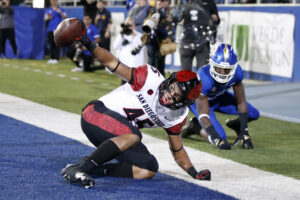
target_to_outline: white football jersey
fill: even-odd
[[[151,128],[159,126],[165,129],[170,134],[180,134],[182,127],[185,124],[188,113],[188,108],[184,107],[177,110],[173,110],[163,106],[159,102],[159,86],[165,79],[158,71],[157,69],[149,65],[145,65],[134,69],[133,74],[132,81],[121,86],[99,99],[99,100],[103,102],[106,107],[120,114],[131,121],[133,125],[137,126],[139,128]]]

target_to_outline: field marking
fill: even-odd
[[[181,169],[177,165],[173,159],[168,147],[167,141],[159,139],[143,134],[143,141],[150,151],[158,160],[160,167],[160,172],[165,173],[210,189],[219,191],[235,197],[239,199],[296,199],[300,197],[300,181],[295,179],[257,169],[225,159],[187,147],[185,147],[193,163],[198,170],[207,168],[212,171],[212,181],[199,181],[192,179]],[[39,104],[17,97],[0,93],[0,113],[24,122],[37,126],[78,141],[87,145],[92,146],[80,129],[80,115],[71,113]]]
[[[67,76],[63,74],[57,74],[57,76],[61,78],[65,78]]]
[[[31,70],[31,68],[25,67],[21,67],[23,68],[19,67],[21,66],[15,65],[11,67],[15,69],[16,69],[20,68],[25,71],[27,71]],[[68,77],[67,75],[63,74],[57,74],[57,77],[63,78]],[[70,77],[70,79],[76,81],[81,80],[77,77]],[[53,72],[45,71],[47,72],[43,72],[47,75],[53,75]],[[94,83],[95,81],[87,79],[88,80],[84,80],[85,82],[90,83]],[[10,67],[10,64],[4,63],[6,64],[1,65],[4,67]],[[39,69],[33,69],[34,72],[41,72],[41,70]]]
[[[48,75],[52,75],[54,73],[46,71],[45,74]]]
[[[79,77],[71,77],[71,80],[76,80],[76,81],[81,79],[77,78]]]

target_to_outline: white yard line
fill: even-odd
[[[295,179],[257,169],[209,154],[186,147],[192,161],[198,170],[206,168],[212,170],[212,179],[210,182],[206,181],[199,181],[191,179],[183,170],[178,167],[172,157],[168,147],[167,141],[155,138],[144,134],[143,141],[146,145],[151,153],[155,155],[160,165],[160,172],[162,172],[193,183],[227,194],[240,199],[286,199],[300,199],[300,181]],[[0,113],[22,121],[45,129],[81,142],[90,146],[92,146],[83,133],[80,126],[80,115],[75,114],[42,105],[17,97],[0,93]]]

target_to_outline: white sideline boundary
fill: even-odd
[[[273,173],[268,172],[254,168],[225,159],[187,147],[185,147],[194,165],[198,170],[207,168],[212,171],[212,181],[198,181],[191,178],[177,165],[173,159],[168,147],[167,141],[159,139],[143,134],[143,141],[146,145],[151,153],[157,158],[160,167],[159,171],[198,185],[221,192],[239,199],[254,199],[252,200],[267,199],[300,199],[300,181],[296,179]],[[80,115],[71,113],[36,103],[17,97],[0,93],[0,114],[2,114],[56,133],[63,136],[76,140],[87,145],[92,146],[80,129]]]

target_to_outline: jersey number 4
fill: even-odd
[[[150,127],[155,126],[150,120],[149,118],[142,120],[137,120],[135,119],[145,114],[143,110],[141,109],[134,109],[124,108],[124,110],[126,114],[129,121],[136,121],[136,122],[138,126],[138,128]]]

